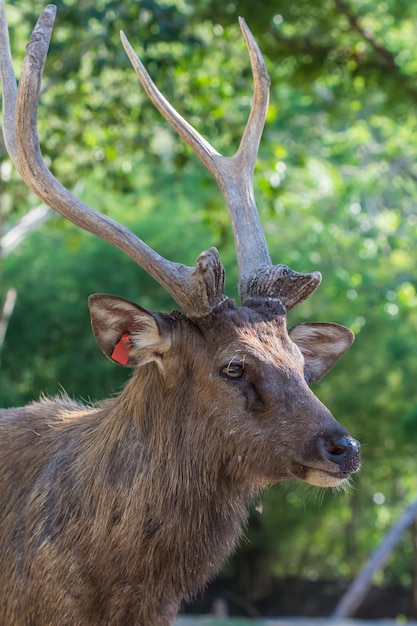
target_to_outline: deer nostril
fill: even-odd
[[[330,439],[325,442],[325,448],[328,456],[339,456],[345,453],[346,450],[349,446],[349,441],[345,436],[336,440]]]
[[[322,441],[322,452],[325,457],[342,467],[346,466],[347,469],[358,469],[360,462],[360,445],[358,441],[348,436],[344,435],[337,437],[330,437]]]

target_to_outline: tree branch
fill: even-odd
[[[358,18],[350,13],[350,8],[344,0],[334,0],[337,10],[346,17],[352,29],[356,31],[372,48],[376,54],[380,57],[391,71],[396,73],[402,77],[402,74],[395,60],[394,55],[380,44],[372,33],[363,28]]]
[[[394,54],[380,43],[374,35],[374,34],[363,27],[358,17],[352,14],[348,3],[343,0],[334,0],[335,7],[340,14],[346,17],[351,28],[359,34],[371,47],[375,54],[381,58],[384,64],[394,76],[395,75],[409,97],[417,102],[417,92],[409,84],[409,79],[407,75],[403,74],[400,67],[397,63]]]
[[[2,309],[0,313],[0,356],[4,342],[9,322],[13,312],[16,300],[17,294],[16,290],[13,288],[9,288],[6,295]]]
[[[385,561],[395,547],[402,535],[416,519],[417,515],[417,497],[404,511],[393,526],[389,530],[381,542],[367,560],[356,578],[339,602],[331,616],[334,619],[352,616],[359,607],[367,594],[374,575],[377,570],[382,568]]]

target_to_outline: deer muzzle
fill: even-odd
[[[298,476],[308,483],[312,485],[324,487],[334,487],[339,485],[348,479],[351,474],[359,470],[361,461],[360,452],[360,443],[345,432],[340,432],[326,433],[321,434],[315,438],[308,453],[304,458]]]

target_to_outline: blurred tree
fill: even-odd
[[[45,87],[39,114],[42,145],[58,176],[69,188],[85,179],[84,199],[128,225],[166,256],[191,264],[202,248],[218,244],[226,261],[229,295],[235,295],[235,273],[230,230],[220,194],[189,150],[170,131],[145,98],[120,44],[117,31],[122,27],[168,98],[221,151],[230,154],[236,147],[247,117],[252,91],[249,64],[237,26],[237,14],[244,15],[263,50],[272,79],[271,104],[256,172],[257,199],[272,255],[302,272],[320,268],[324,280],[318,292],[290,316],[292,323],[309,319],[346,323],[358,334],[354,347],[314,391],[363,444],[364,468],[346,494],[318,493],[300,484],[279,485],[265,494],[263,517],[254,511],[249,543],[230,567],[242,576],[245,558],[254,572],[351,578],[415,491],[417,418],[415,383],[417,371],[417,270],[414,251],[417,232],[416,189],[417,125],[415,112],[417,55],[414,29],[417,7],[406,1],[335,0],[287,2],[267,0],[260,6],[247,0],[161,3],[100,0],[95,3],[58,2],[58,18],[46,70]],[[1,405],[23,403],[43,392],[57,393],[60,384],[74,395],[95,399],[116,391],[126,374],[101,357],[91,337],[85,300],[90,291],[111,291],[153,308],[173,306],[159,288],[120,254],[54,219],[6,260],[1,291],[13,282],[19,288],[19,300],[6,342],[0,380]],[[0,163],[1,209],[6,226],[35,202],[15,176],[4,154]],[[30,28],[43,5],[38,0],[8,3],[14,52],[20,60]],[[412,541],[405,537],[387,565],[383,578],[410,584],[412,576]]]

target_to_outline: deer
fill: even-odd
[[[168,313],[152,311],[112,294],[92,294],[89,299],[92,329],[100,349],[112,362],[134,370],[122,392],[98,403],[81,403],[64,395],[40,398],[23,407],[0,409],[0,623],[10,626],[118,626],[122,625],[169,626],[175,621],[181,602],[198,594],[236,548],[250,512],[262,491],[272,484],[293,478],[321,488],[345,486],[360,466],[360,445],[310,390],[353,343],[352,330],[334,323],[306,322],[287,329],[287,313],[314,292],[321,279],[320,272],[302,274],[282,264],[272,264],[255,201],[253,175],[268,106],[270,81],[259,46],[243,18],[238,18],[252,68],[254,91],[248,121],[236,153],[229,158],[220,154],[173,108],[156,86],[124,34],[121,40],[131,63],[150,100],[180,137],[189,145],[219,185],[228,209],[236,248],[239,304],[225,295],[225,272],[218,251],[213,247],[199,254],[194,268],[165,259],[128,229],[82,202],[56,180],[42,157],[37,131],[37,113],[42,75],[56,12],[54,5],[46,6],[30,37],[17,88],[13,67],[4,4],[0,3],[0,59],[3,94],[3,130],[8,153],[23,180],[44,202],[68,220],[120,249],[155,279],[172,297],[180,309]]]

